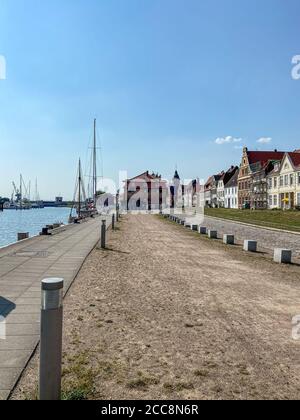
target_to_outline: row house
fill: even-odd
[[[249,151],[246,146],[243,150],[242,160],[239,171],[238,182],[238,209],[264,209],[268,208],[268,190],[267,179],[268,175],[273,169],[274,162],[281,161],[284,156],[285,152],[271,151]]]
[[[300,151],[296,151],[291,153],[285,153],[283,159],[280,161],[275,162],[273,170],[269,173],[267,178],[268,188],[268,207],[271,209],[281,208],[282,209],[293,209],[300,206]]]
[[[211,207],[214,208],[218,207],[218,184],[224,173],[223,171],[222,173],[215,175],[211,176],[206,183],[204,187],[205,204],[207,207]]]
[[[218,207],[223,208],[227,208],[228,200],[226,203],[225,196],[225,191],[227,188],[227,186],[230,181],[234,175],[238,172],[239,168],[237,167],[231,166],[226,172],[222,172],[222,176],[218,182],[217,193],[217,199]]]
[[[239,170],[237,166],[237,169],[235,173],[229,181],[225,186],[225,192],[224,190],[225,196],[225,208],[232,209],[238,209],[238,182]]]
[[[227,185],[231,179],[235,176],[238,171],[238,167],[231,166],[228,171],[224,172],[224,171],[216,175],[211,176],[205,184],[204,189],[205,205],[208,207],[218,208],[216,207],[222,208],[227,207],[228,203],[225,198],[225,192],[229,190],[227,190]]]

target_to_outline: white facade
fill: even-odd
[[[225,190],[224,195],[225,193],[225,208],[231,209],[230,208],[234,209],[238,209],[238,188],[237,186],[233,186],[231,187],[226,187]]]
[[[282,209],[291,209],[300,206],[300,172],[299,168],[295,168],[289,154],[286,154],[281,164],[276,165],[274,171],[269,175],[267,180],[268,190],[268,207],[271,209],[281,208]]]
[[[218,181],[217,188],[217,206],[221,208],[224,208],[225,204],[224,200],[225,198],[225,193],[224,182],[222,179]]]

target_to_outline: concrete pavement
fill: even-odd
[[[37,237],[0,249],[0,321],[4,319],[0,326],[0,400],[7,399],[30,358],[39,341],[39,326],[41,294],[41,279],[49,277],[59,277],[65,279],[65,292],[68,290],[86,258],[100,239],[101,218],[96,218],[78,225],[68,226],[66,230],[56,235],[45,237]],[[1,332],[5,327],[6,339],[1,338]]]

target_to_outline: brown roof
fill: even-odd
[[[285,154],[285,152],[271,151],[248,151],[247,153],[250,166],[252,164],[259,163],[263,166],[269,161],[282,160]]]
[[[127,180],[124,182],[128,182],[136,180],[141,180],[141,179],[145,180],[149,180],[161,179],[161,176],[155,175],[153,172],[152,176],[149,172],[150,171],[147,171],[137,176]]]
[[[294,166],[295,167],[299,167],[300,165],[300,153],[298,152],[294,152],[292,153],[288,153],[289,156]]]

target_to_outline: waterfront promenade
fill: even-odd
[[[300,269],[298,265],[280,265],[273,263],[269,255],[244,253],[239,246],[225,246],[220,240],[216,241],[159,217],[124,215],[118,229],[110,234],[106,250],[94,250],[86,261],[64,302],[65,321],[64,325],[63,390],[68,394],[80,393],[88,399],[114,400],[243,399],[300,399],[300,370],[299,359],[300,341],[292,340],[292,318],[299,313]],[[30,364],[14,394],[13,399],[31,398],[38,383],[38,353]]]
[[[40,320],[41,280],[48,277],[62,277],[65,281],[65,292],[68,290],[86,258],[95,246],[99,240],[101,219],[97,217],[79,225],[70,225],[61,233],[51,236],[34,238],[0,249],[0,316],[4,317],[6,322],[6,340],[0,339],[0,399],[7,399],[16,382],[26,365],[39,341]]]

